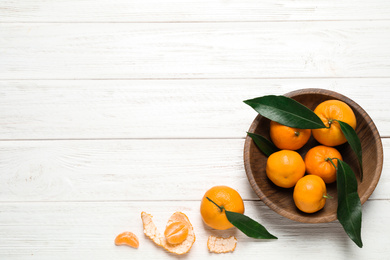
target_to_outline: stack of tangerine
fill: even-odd
[[[281,150],[270,155],[267,161],[266,169],[266,173],[269,179],[276,185],[283,188],[290,188],[294,187],[293,198],[296,206],[302,211],[308,213],[313,213],[318,211],[324,207],[327,198],[326,185],[336,181],[336,175],[337,159],[342,160],[342,156],[334,146],[337,146],[347,142],[336,119],[342,121],[348,124],[354,129],[356,128],[356,118],[351,108],[344,102],[337,100],[327,100],[318,105],[314,111],[320,118],[327,127],[319,129],[303,129],[287,127],[271,120],[270,129],[270,137],[274,144]],[[295,151],[306,145],[311,135],[322,145],[311,148],[307,153],[304,159]]]

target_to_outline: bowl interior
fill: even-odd
[[[360,139],[362,145],[364,178],[360,182],[358,161],[354,153],[348,143],[335,147],[341,154],[345,162],[349,164],[356,174],[358,182],[358,193],[362,203],[363,204],[373,192],[379,180],[382,169],[383,159],[383,150],[381,140],[378,132],[373,122],[366,112],[357,103],[342,95],[331,91],[319,89],[307,89],[290,92],[285,95],[290,97],[303,104],[313,110],[320,103],[326,100],[333,99],[338,99],[348,104],[354,111],[357,121],[356,131]],[[276,186],[267,178],[265,170],[267,158],[257,147],[254,143],[251,138],[247,136],[244,149],[244,159],[245,167],[248,179],[254,191],[265,204],[278,213],[283,216],[296,221],[307,223],[314,223],[329,222],[337,219],[337,189],[336,182],[331,184],[327,184],[327,191],[334,199],[328,199],[323,209],[315,213],[311,214],[304,213],[297,209],[294,203],[292,195],[293,188],[287,189]],[[270,120],[258,115],[253,122],[248,132],[250,132],[262,135],[271,140],[269,134]],[[319,144],[312,136],[307,144],[297,151],[304,158],[309,149]]]

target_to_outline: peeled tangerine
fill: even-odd
[[[181,222],[172,222],[171,224],[167,225],[164,235],[168,243],[173,245],[182,243],[187,237],[188,235],[188,228],[186,224]]]
[[[210,252],[217,253],[223,253],[232,252],[235,250],[237,242],[237,239],[233,236],[226,238],[221,237],[209,236],[207,243],[207,246]]]
[[[152,215],[142,211],[141,216],[145,235],[150,238],[153,242],[159,246],[161,246],[168,251],[179,255],[187,253],[191,248],[195,240],[195,235],[191,224],[188,218],[185,214],[180,212],[176,212],[169,218],[164,235],[160,233],[155,225],[152,220]]]

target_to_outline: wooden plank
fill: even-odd
[[[153,0],[117,0],[113,2],[101,0],[81,0],[53,1],[37,0],[33,1],[25,0],[9,0],[2,3],[0,7],[0,22],[121,22],[171,22],[184,21],[188,22],[197,21],[270,21],[281,20],[285,21],[308,20],[372,20],[389,19],[390,13],[390,3],[385,0],[358,0],[354,1],[350,0],[311,1],[301,0],[296,1],[290,0],[285,1],[279,0],[272,1],[240,0],[223,1],[219,0],[194,0],[190,1],[170,0],[165,1]]]
[[[186,259],[204,259],[211,256],[207,249],[206,242],[209,235],[215,235],[224,236],[235,235],[238,239],[237,247],[234,253],[223,255],[224,259],[258,259],[260,255],[267,256],[273,259],[284,259],[287,254],[293,259],[312,259],[313,255],[318,259],[341,259],[345,257],[356,259],[386,259],[390,253],[388,245],[388,235],[390,228],[388,215],[390,211],[390,204],[388,200],[369,201],[363,207],[363,214],[362,237],[364,245],[361,250],[351,242],[337,221],[324,224],[306,224],[294,222],[278,215],[258,201],[245,201],[246,210],[245,214],[262,223],[269,231],[278,236],[279,240],[267,241],[256,240],[248,238],[236,229],[221,231],[212,230],[203,224],[199,212],[199,201],[193,201],[147,202],[143,201],[83,203],[0,203],[0,259],[28,259],[35,258],[43,260],[48,259],[77,259],[157,259],[172,258],[171,254],[156,246],[144,236],[140,216],[141,211],[145,211],[153,215],[153,219],[160,231],[164,230],[167,219],[176,211],[182,211],[188,216],[194,228],[196,236],[196,241],[190,252],[186,255]],[[136,249],[125,247],[116,247],[113,242],[116,235],[124,231],[132,231],[137,235],[140,241],[140,247]]]
[[[247,179],[243,164],[243,153],[244,139],[214,139],[180,140],[167,140],[67,141],[16,141],[0,142],[0,197],[0,201],[111,201],[144,200],[197,200],[202,197],[206,190],[216,185],[226,185],[234,188],[241,194],[244,199],[258,200]],[[383,173],[376,189],[370,199],[390,199],[390,177],[388,173],[390,166],[390,160],[386,159],[390,151],[390,139],[383,139],[385,153]]]
[[[282,22],[252,23],[158,23],[102,23],[36,24],[24,23],[0,24],[0,48],[2,52],[0,63],[0,79],[85,79],[208,78],[269,78],[326,77],[388,77],[390,73],[390,21],[350,21],[348,22],[306,22],[286,23]]]
[[[34,80],[0,81],[0,140],[21,139],[62,139],[101,138],[244,138],[249,127],[257,113],[241,101],[268,94],[283,94],[297,89],[317,87],[336,91],[349,97],[362,106],[372,118],[382,136],[390,136],[390,121],[388,115],[388,108],[390,78],[373,79],[283,79],[223,80],[67,80]]]

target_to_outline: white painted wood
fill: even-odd
[[[140,140],[70,141],[34,141],[0,142],[0,201],[119,201],[160,200],[162,204],[170,200],[196,200],[202,197],[205,191],[216,185],[225,185],[235,188],[246,199],[257,200],[258,198],[252,190],[245,173],[243,159],[244,139],[211,139],[181,140],[173,139],[171,140]],[[390,139],[383,139],[385,153],[384,166],[379,184],[370,199],[390,199],[390,161],[386,159],[390,153]]]
[[[154,245],[149,239],[144,236],[140,216],[141,211],[145,211],[153,215],[153,219],[160,231],[164,230],[167,219],[176,211],[182,211],[188,216],[195,230],[196,240],[191,250],[184,258],[189,259],[204,259],[212,257],[219,257],[225,259],[257,259],[261,258],[280,259],[313,259],[314,254],[316,259],[386,259],[390,254],[388,235],[390,231],[388,216],[390,209],[390,204],[388,200],[376,200],[367,202],[363,207],[363,214],[362,237],[364,245],[361,250],[351,242],[337,221],[324,224],[304,224],[291,221],[278,215],[268,208],[261,202],[245,201],[246,210],[245,214],[260,222],[272,233],[278,236],[278,240],[264,241],[248,238],[236,229],[221,231],[212,230],[204,225],[201,219],[199,211],[199,201],[140,202],[54,203],[0,203],[0,258],[9,260],[18,259],[93,259],[172,259],[173,255]],[[225,236],[234,235],[239,239],[235,252],[222,255],[215,255],[208,252],[206,242],[209,235],[221,235]],[[141,241],[138,249],[114,246],[114,236],[124,231],[133,231]]]
[[[172,255],[157,247],[143,235],[140,213],[144,210],[153,215],[159,228],[163,229],[169,216],[176,210],[186,212],[194,225],[198,241],[185,259],[204,259],[212,257],[243,259],[387,259],[390,254],[389,240],[390,188],[389,170],[390,128],[388,101],[390,97],[390,2],[383,0],[331,0],[327,1],[303,0],[187,0],[119,0],[115,1],[99,0],[2,0],[0,4],[0,259],[172,259]],[[357,248],[348,238],[338,222],[312,225],[293,222],[278,215],[259,201],[248,183],[243,166],[243,149],[245,132],[256,115],[254,111],[241,102],[246,99],[268,94],[282,94],[297,89],[311,87],[327,88],[341,93],[356,101],[370,114],[381,133],[385,155],[382,177],[372,196],[363,206],[363,249]],[[216,232],[203,225],[199,212],[200,199],[209,187],[224,184],[237,188],[245,200],[246,214],[262,223],[273,233],[279,237],[279,241],[257,241],[246,237],[236,230]],[[209,234],[236,235],[239,241],[235,253],[214,256],[207,251],[206,241]],[[140,238],[140,249],[116,247],[113,242],[116,235],[125,230],[134,231]]]
[[[0,50],[2,51],[0,63],[0,79],[70,79],[167,78],[247,78],[336,77],[389,77],[390,71],[390,21],[349,21],[347,22],[320,22],[212,23],[136,23],[132,24],[120,23],[63,23],[35,24],[27,23],[0,24]]]
[[[266,21],[285,20],[289,21],[300,20],[368,20],[390,19],[390,3],[385,0],[339,0],[319,1],[295,0],[260,0],[232,0],[228,1],[216,0],[169,0],[165,1],[157,0],[118,0],[114,1],[96,0],[63,0],[59,1],[33,0],[8,0],[2,2],[0,6],[0,22],[122,22],[154,22],[231,21]]]
[[[388,101],[390,97],[390,78],[376,78],[372,79],[289,79],[217,80],[71,80],[36,80],[0,81],[0,140],[19,139],[114,138],[244,138],[249,127],[257,113],[241,101],[269,94],[284,94],[291,91],[304,88],[322,88],[336,91],[349,97],[362,106],[372,118],[382,136],[390,136],[390,122],[388,114]]]

